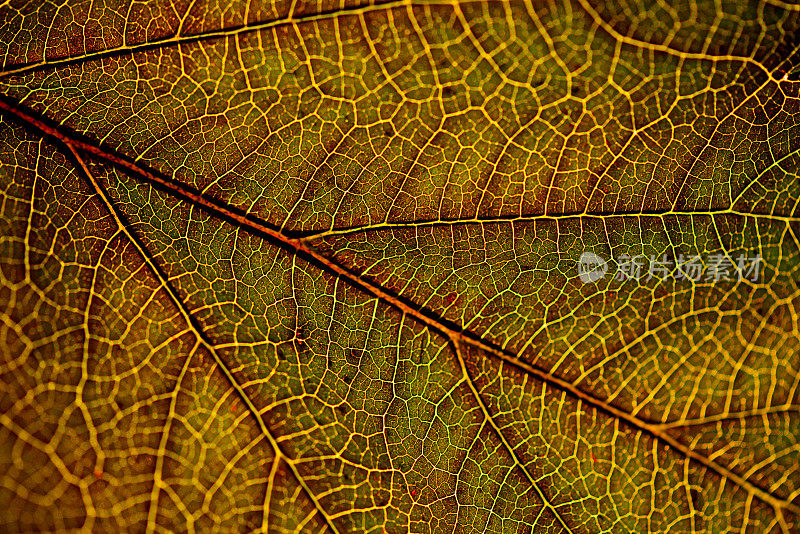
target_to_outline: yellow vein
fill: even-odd
[[[468,372],[466,364],[458,338],[451,338],[452,343],[465,381],[468,385],[471,392],[489,425],[490,425],[510,454],[515,465],[520,468],[540,498],[543,502],[545,507],[550,509],[567,532],[572,532],[561,515],[555,507],[549,500],[538,486],[535,480],[528,470],[519,459],[514,449],[494,420],[488,408],[482,398]]]
[[[597,408],[620,419],[660,440],[686,456],[696,461],[769,504],[779,513],[784,509],[800,516],[800,506],[776,497],[728,469],[682,443],[662,430],[607,402],[589,394],[567,381],[535,367],[518,357],[496,348],[478,336],[458,327],[450,327],[437,316],[426,314],[391,294],[381,286],[351,271],[306,245],[303,241],[290,237],[239,211],[211,200],[188,188],[185,184],[163,177],[116,154],[82,141],[71,138],[61,131],[48,125],[21,108],[12,106],[0,99],[0,110],[9,113],[45,134],[125,169],[146,182],[163,188],[182,198],[192,202],[218,217],[233,221],[256,235],[267,236],[279,242],[296,253],[311,257],[317,264],[348,281],[365,292],[410,315],[420,322],[450,338],[475,347],[524,371],[544,382],[548,383]],[[254,407],[224,364],[222,368],[254,412]]]
[[[393,0],[385,3],[350,7],[330,12],[317,13],[295,18],[290,15],[288,17],[247,24],[237,27],[205,32],[191,35],[183,35],[177,34],[168,38],[132,45],[123,45],[69,57],[47,60],[14,66],[7,70],[0,71],[0,78],[46,68],[56,68],[60,66],[78,62],[82,63],[115,55],[126,54],[131,54],[141,51],[224,38],[278,27],[285,25],[326,20],[349,14],[359,14],[389,9],[412,4],[411,0]]]
[[[509,223],[517,223],[543,221],[554,221],[592,219],[630,218],[634,217],[649,218],[688,217],[705,217],[729,215],[739,217],[749,217],[761,219],[778,221],[787,224],[800,222],[800,217],[787,216],[727,209],[710,210],[703,211],[683,211],[675,210],[653,211],[622,211],[613,213],[591,212],[583,212],[556,214],[533,214],[509,217],[474,217],[450,219],[434,219],[415,222],[384,222],[371,224],[342,227],[326,230],[306,232],[298,239],[302,241],[309,242],[331,236],[350,235],[365,232],[384,230],[394,230],[427,228],[441,226],[451,226],[477,224],[482,225]]]
[[[106,205],[118,226],[137,250],[151,271],[172,300],[185,322],[194,332],[198,340],[212,356],[216,363],[238,395],[255,418],[263,435],[268,439],[274,451],[276,457],[274,461],[283,458],[292,471],[299,484],[308,495],[317,510],[322,516],[333,533],[339,534],[328,515],[302,477],[293,461],[286,455],[260,415],[258,410],[231,371],[218,353],[215,347],[206,337],[200,326],[195,323],[188,309],[159,269],[137,238],[128,230],[127,225],[123,223],[122,217],[114,203],[109,199],[105,190],[88,168],[74,144],[68,140],[62,139],[76,159],[97,193]]]

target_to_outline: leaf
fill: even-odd
[[[69,0],[61,4],[6,3],[1,7],[0,138],[0,385],[0,522],[4,531],[517,532],[799,532],[800,233],[800,8],[780,1],[575,2],[185,3]],[[762,258],[756,280],[656,278],[580,280],[578,262],[587,251],[619,267],[623,256]]]

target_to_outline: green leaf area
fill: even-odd
[[[3,532],[534,533],[790,533],[800,531],[800,8],[787,0],[562,0],[490,1],[404,0],[6,0],[0,7],[0,528]],[[676,265],[663,276],[622,277],[617,270],[626,258],[700,258],[706,275],[691,278]],[[607,275],[585,283],[579,258],[606,259]],[[731,277],[708,276],[712,260],[734,266]],[[742,277],[739,258],[758,258],[757,275]]]

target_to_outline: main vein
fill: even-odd
[[[123,215],[112,201],[104,188],[89,169],[74,144],[68,140],[62,139],[76,160],[95,192],[99,196],[114,219],[117,225],[133,245],[178,310],[187,325],[194,333],[198,341],[210,354],[238,396],[245,404],[256,421],[262,433],[272,447],[275,455],[274,462],[284,460],[307,495],[332,532],[338,534],[338,531],[312,491],[299,472],[295,463],[284,451],[264,421],[256,407],[216,349],[169,281],[166,275],[153,259],[145,246],[129,227]],[[151,509],[148,519],[148,533],[153,526],[151,522],[155,520],[152,508],[155,500],[151,499]],[[174,398],[170,408],[171,414],[174,407]],[[186,360],[192,359],[190,354]],[[185,372],[185,365],[181,375]],[[180,387],[180,381],[176,387]]]
[[[253,234],[269,240],[295,254],[299,254],[318,266],[340,277],[366,293],[409,315],[421,323],[457,342],[472,346],[523,371],[611,416],[619,419],[668,446],[683,455],[694,460],[773,507],[781,518],[784,509],[800,516],[800,507],[789,501],[775,496],[674,438],[661,427],[643,420],[609,403],[586,392],[569,382],[523,360],[517,355],[496,347],[478,335],[443,319],[430,310],[416,306],[402,297],[394,295],[377,283],[354,272],[311,247],[304,240],[289,236],[254,216],[218,200],[206,196],[187,185],[149,169],[110,149],[82,140],[72,131],[51,125],[19,105],[0,99],[0,113],[7,113],[32,128],[67,145],[70,149],[86,153],[117,166],[139,180],[155,186],[192,203],[216,217],[230,222]],[[223,362],[220,367],[256,416],[257,411]],[[257,417],[262,426],[263,421]],[[265,425],[262,430],[267,432]]]

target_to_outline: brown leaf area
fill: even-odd
[[[148,2],[68,0],[61,3],[6,2],[0,11],[0,531],[437,533],[800,532],[800,238],[800,8],[780,0],[663,2],[616,1],[334,2]],[[621,278],[613,270],[624,256],[761,258],[758,278]],[[612,271],[598,281],[582,282],[577,264],[584,250],[610,260]]]

